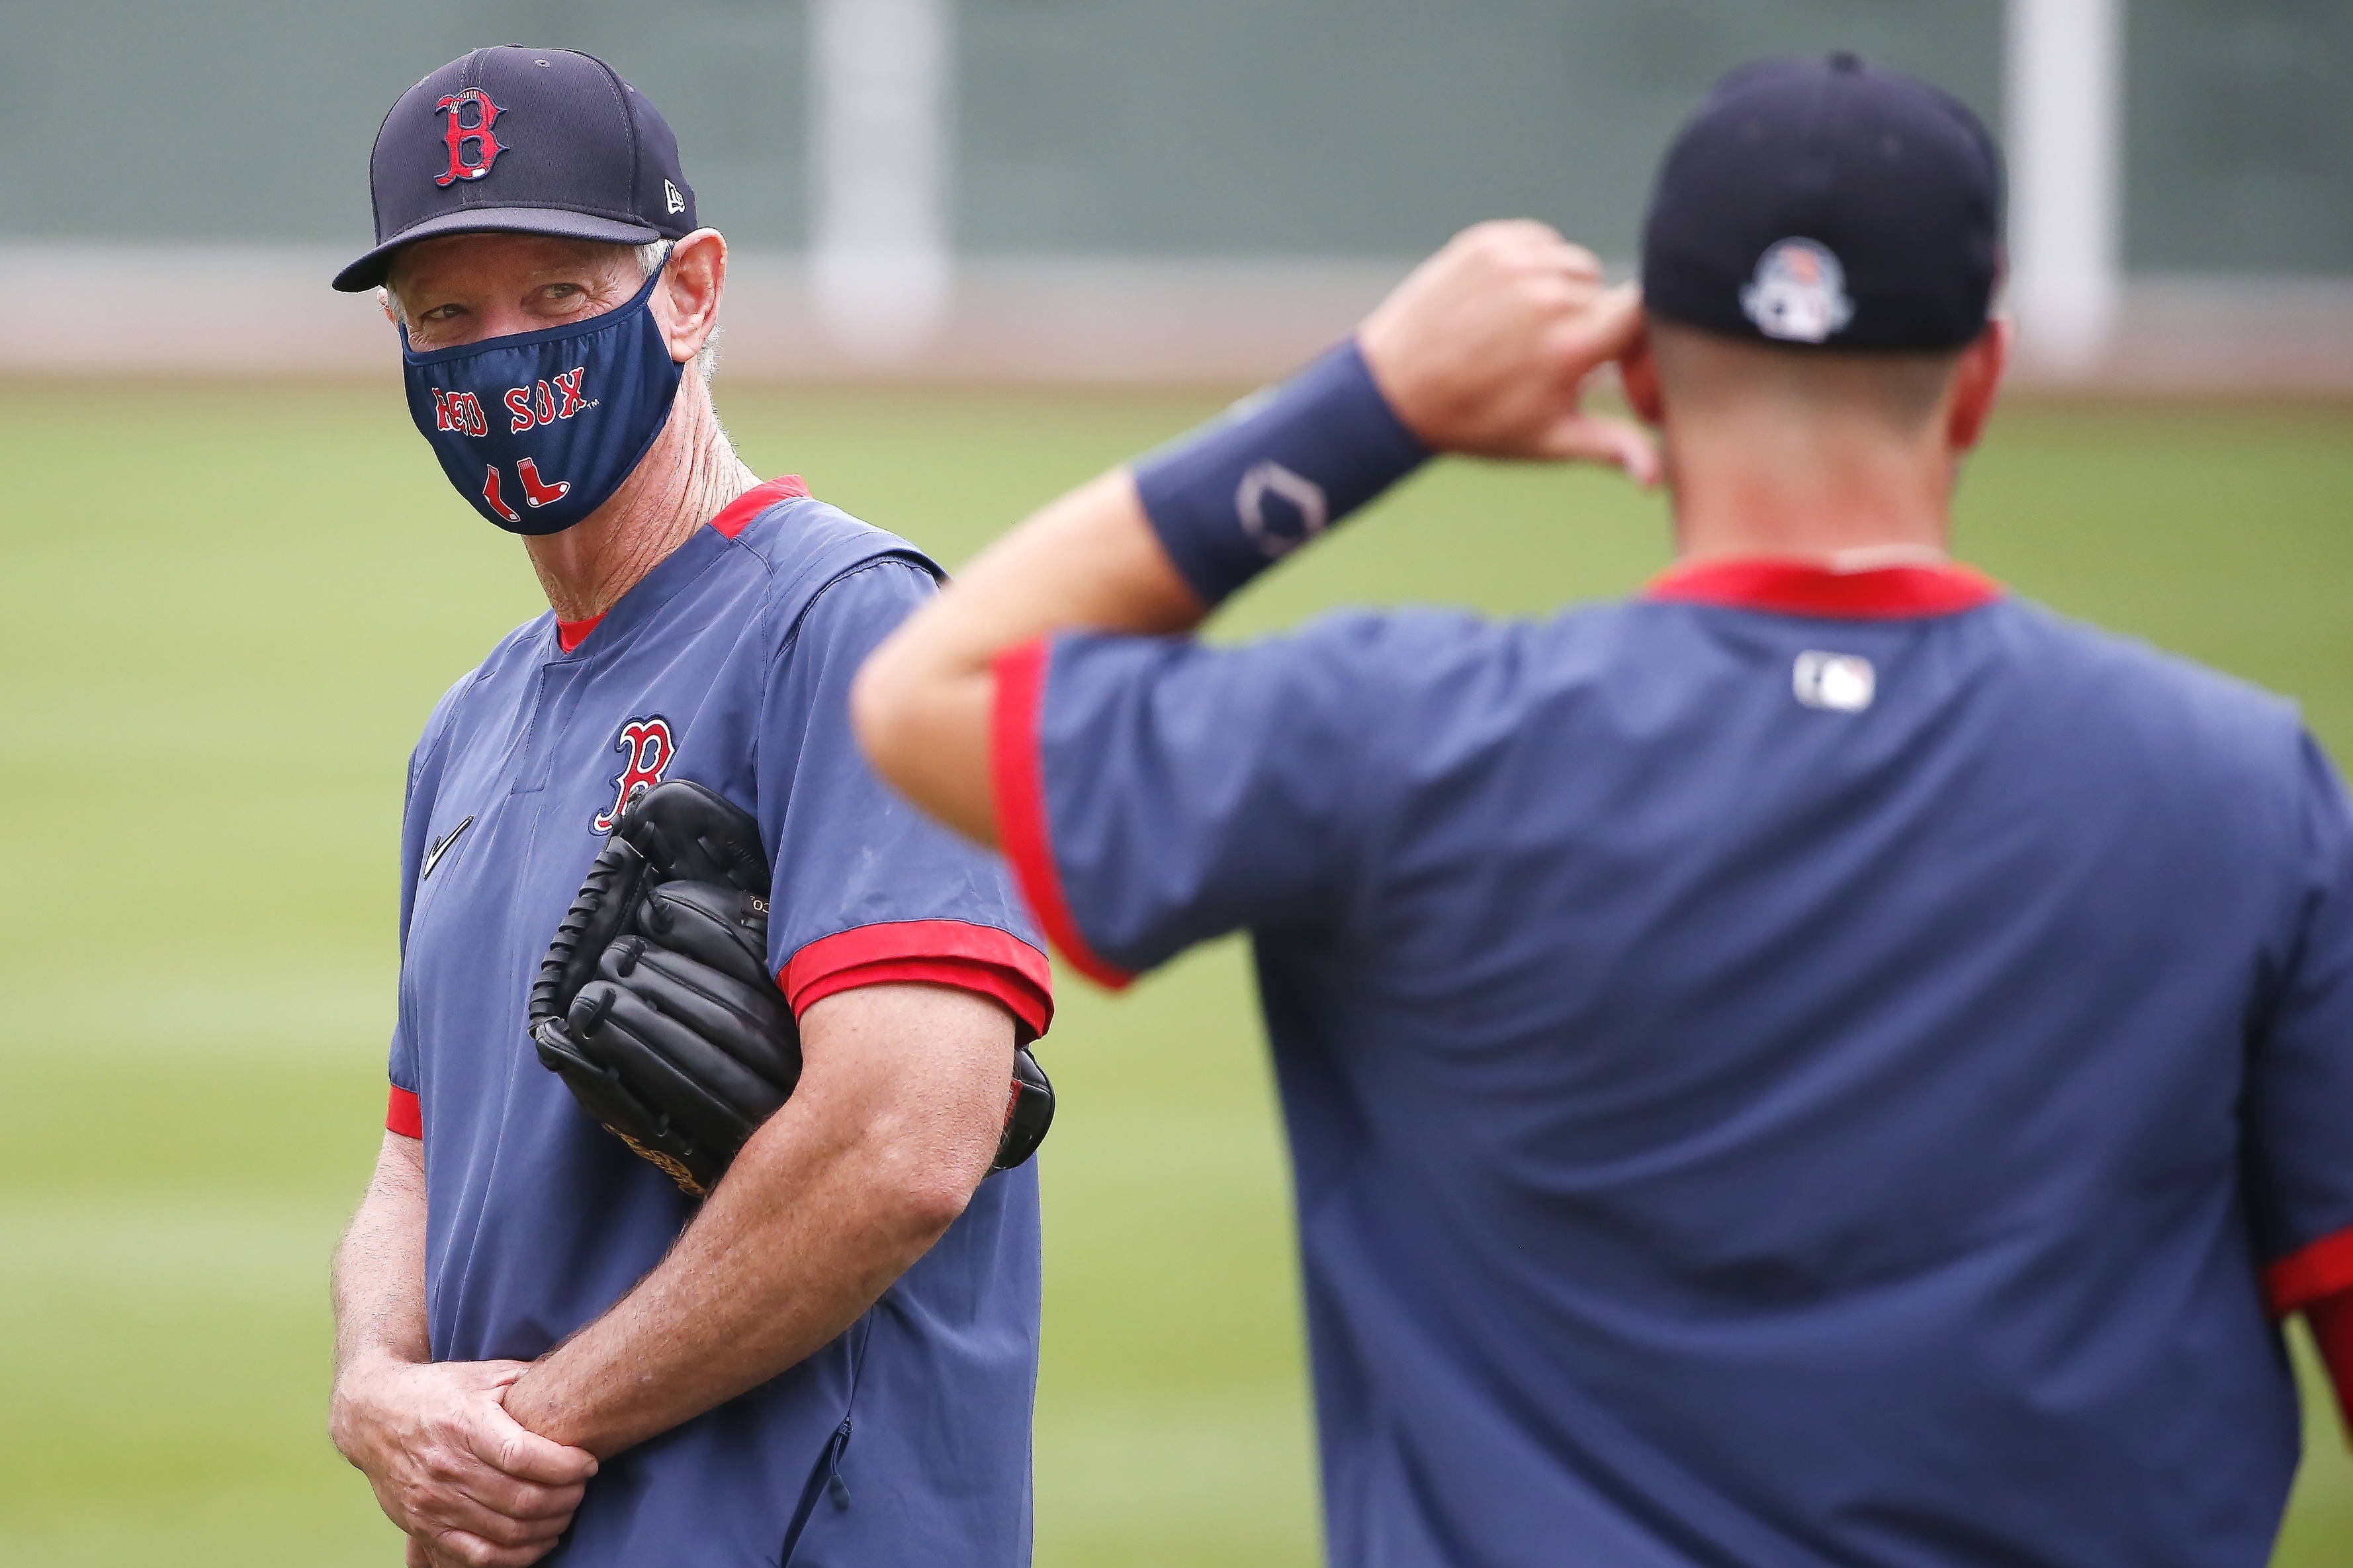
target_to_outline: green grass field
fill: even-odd
[[[322,1436],[329,1356],[326,1258],[377,1144],[395,971],[395,853],[404,758],[432,700],[509,626],[542,607],[522,554],[450,494],[385,387],[0,387],[1,819],[9,873],[0,908],[0,1562],[49,1568],[158,1563],[311,1568],[398,1562],[397,1540]],[[1061,1024],[1046,1047],[1063,1115],[1043,1159],[1048,1232],[1046,1352],[1038,1426],[1039,1562],[1048,1568],[1312,1563],[1318,1539],[1282,1155],[1243,967],[1230,943],[1187,960],[1116,1004],[1066,979]],[[2023,407],[2004,414],[1962,494],[1961,552],[2027,593],[2295,695],[2340,757],[2353,750],[2353,408]],[[1029,507],[1207,411],[1208,398],[727,392],[721,405],[754,468],[806,472],[818,492],[958,562]],[[1344,600],[1458,602],[1513,614],[1628,589],[1665,561],[1662,506],[1604,477],[1446,465],[1234,606],[1219,635],[1276,626]],[[2353,1563],[2353,1473],[2332,1411],[2315,1401],[2308,1466],[2276,1563],[2308,1568]]]

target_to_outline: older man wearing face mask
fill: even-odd
[[[512,633],[435,708],[411,762],[403,841],[402,966],[386,1132],[375,1178],[339,1253],[332,1436],[408,1538],[411,1563],[1023,1563],[1029,1549],[1029,1443],[1039,1282],[1035,1167],[988,1175],[1008,1121],[1008,1074],[1052,1013],[1049,968],[997,865],[899,802],[870,772],[847,730],[846,689],[863,656],[935,590],[938,570],[908,544],[745,468],[718,424],[704,376],[726,277],[726,242],[701,226],[670,131],[653,107],[602,62],[576,52],[508,47],[473,51],[411,88],[383,121],[371,165],[378,243],[334,279],[347,292],[379,288],[403,341],[410,411],[455,486],[488,521],[522,536],[551,610]],[[626,808],[650,788],[691,780],[750,816],[766,862],[767,970],[798,1025],[799,1083],[704,1197],[691,1197],[586,1114],[526,1037],[526,999],[550,940]]]

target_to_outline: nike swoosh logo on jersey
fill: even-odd
[[[419,878],[420,881],[430,876],[437,864],[456,840],[475,820],[473,815],[469,815],[446,836],[429,848]]]

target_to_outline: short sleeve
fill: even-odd
[[[399,949],[405,957],[431,805],[430,796],[420,800],[419,773],[426,743],[422,742],[412,757],[405,791],[400,857]],[[389,1050],[388,1077],[393,1089],[393,1107],[386,1123],[402,1122],[395,1131],[404,1131],[407,1119],[402,1099],[413,1106],[418,1087],[415,1046],[404,1006],[397,1010]]]
[[[849,730],[849,686],[866,656],[937,588],[930,574],[912,560],[887,556],[858,565],[821,588],[788,631],[769,676],[759,728],[755,786],[763,832],[772,855],[771,964],[797,1016],[823,997],[862,985],[913,982],[954,986],[990,997],[1014,1015],[1025,1040],[1046,1033],[1052,1015],[1050,972],[1040,940],[1014,893],[1003,862],[934,823],[875,775]]]
[[[438,778],[441,738],[445,735],[455,704],[475,676],[470,673],[451,686],[438,703],[411,757],[405,784],[400,855],[399,949],[405,957]],[[387,1130],[410,1137],[422,1137],[422,1116],[418,1095],[420,1087],[414,1040],[403,1008],[396,1016],[388,1055],[389,1093],[385,1123]]]
[[[2296,926],[2251,1055],[2250,1137],[2255,1202],[2265,1260],[2265,1284],[2274,1310],[2283,1316],[2353,1289],[2353,816],[2341,783],[2319,747],[2307,735],[2302,743],[2302,864]]]
[[[1000,841],[1048,934],[1074,967],[1113,987],[1197,943],[1240,928],[1321,926],[1332,921],[1349,893],[1366,795],[1367,663],[1381,639],[1377,620],[1338,618],[1295,636],[1219,651],[1187,639],[1075,635],[1012,650],[998,660],[991,757]]]

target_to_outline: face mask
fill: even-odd
[[[661,273],[659,268],[628,305],[586,321],[427,353],[410,349],[403,326],[406,384],[412,416],[455,486],[491,522],[512,533],[554,534],[584,519],[608,499],[640,461],[667,421],[684,367],[674,361],[649,303]]]

